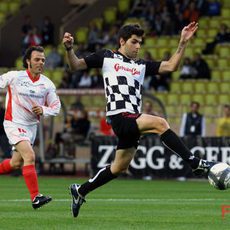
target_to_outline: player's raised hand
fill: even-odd
[[[197,30],[198,28],[198,23],[194,22],[191,22],[191,23],[183,28],[181,34],[181,40],[182,42],[186,42],[191,39],[191,38]]]
[[[63,44],[67,50],[70,49],[72,49],[74,43],[74,39],[72,35],[70,33],[66,32],[65,33],[63,37],[63,42],[62,40]]]

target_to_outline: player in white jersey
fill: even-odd
[[[208,172],[214,162],[208,162],[195,157],[171,129],[167,121],[163,118],[157,116],[141,113],[141,101],[143,80],[145,75],[156,74],[175,71],[178,67],[183,55],[188,42],[197,30],[198,26],[197,22],[192,22],[182,30],[178,48],[172,57],[167,61],[157,62],[145,61],[138,58],[138,54],[143,38],[144,32],[139,25],[126,25],[121,28],[118,34],[118,39],[119,47],[117,51],[113,52],[109,50],[102,50],[80,59],[76,56],[73,50],[73,36],[69,33],[65,33],[63,39],[63,43],[67,51],[67,56],[72,70],[80,70],[93,67],[102,68],[107,104],[107,118],[111,125],[118,139],[118,143],[114,161],[108,166],[102,169],[92,178],[82,184],[72,184],[70,187],[72,198],[72,215],[77,218],[81,206],[85,201],[85,196],[90,192],[115,178],[121,173],[127,170],[130,163],[134,156],[135,152],[140,136],[149,133],[156,133],[160,135],[163,144],[177,154],[190,165],[194,172]]]
[[[12,159],[5,159],[0,165],[0,174],[5,174],[17,169],[22,168],[22,174],[30,194],[33,209],[36,209],[49,202],[53,199],[49,196],[45,196],[39,193],[37,174],[35,168],[35,153],[32,147],[33,146],[37,131],[37,125],[41,116],[55,116],[59,113],[61,106],[60,100],[56,93],[55,85],[47,77],[42,74],[45,61],[44,49],[39,46],[32,46],[26,50],[23,60],[23,66],[27,69],[20,71],[10,71],[0,76],[0,88],[7,88],[5,107],[6,108],[4,122],[4,128],[10,143],[13,146]]]

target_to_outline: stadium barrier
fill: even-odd
[[[186,162],[183,161],[180,157],[173,153],[162,145],[159,136],[155,135],[147,135],[140,140],[140,143],[135,156],[130,165],[129,172],[134,178],[142,178],[146,177],[157,178],[166,178],[189,177],[193,177],[192,171]],[[230,141],[230,137],[223,138],[211,137],[206,138],[198,137],[187,137],[182,139],[194,154],[210,161],[221,161],[226,163],[230,163],[230,149],[229,145]],[[94,174],[99,170],[110,163],[113,159],[117,142],[117,138],[113,137],[97,136],[92,140],[91,153],[91,168]]]

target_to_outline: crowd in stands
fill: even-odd
[[[170,91],[170,84],[172,80],[172,74],[170,73],[163,73],[165,74],[161,74],[152,76],[146,76],[144,84],[144,89],[146,90],[153,89],[156,91],[162,92],[163,91]],[[150,52],[146,51],[144,55],[144,59],[146,60],[153,61],[154,59],[151,54]],[[167,51],[166,51],[162,59],[163,60],[167,60],[171,57],[171,53]]]
[[[202,52],[204,55],[209,54],[213,54],[214,52],[214,50],[217,44],[229,43],[230,41],[230,32],[229,28],[225,23],[221,23],[219,29],[219,30],[216,35],[213,41],[208,43],[207,43],[205,48]]]
[[[220,15],[221,9],[221,5],[219,1],[203,0],[166,0],[162,1],[150,0],[136,0],[129,14],[130,17],[136,17],[145,19],[148,24],[151,34],[156,35],[174,35],[179,33],[184,26],[193,21],[198,21],[200,17],[205,16],[215,16]]]
[[[40,25],[37,25],[33,24],[32,19],[30,15],[26,15],[24,21],[24,22],[21,28],[22,36],[22,55],[26,49],[31,46],[37,45],[41,45],[45,46],[50,45],[54,45],[54,26],[50,18],[47,16],[44,17],[41,22]]]
[[[94,20],[90,21],[89,26],[87,41],[78,43],[77,41],[76,53],[78,57],[83,57],[104,47],[108,47],[113,49],[117,48],[117,33],[119,29],[123,24],[127,18],[138,18],[144,22],[142,26],[144,26],[146,31],[146,36],[177,35],[185,25],[192,21],[197,21],[204,16],[216,16],[221,14],[221,5],[219,1],[213,0],[166,0],[162,1],[150,0],[137,0],[132,2],[130,10],[126,13],[117,16],[118,20],[110,26],[103,21],[101,27]],[[52,50],[47,54],[46,69],[54,69],[58,67],[64,67],[65,70],[61,82],[57,88],[103,88],[103,79],[101,79],[101,74],[99,70],[80,71],[73,73],[70,72],[67,65],[64,60],[63,54],[60,54],[54,44],[54,27],[50,18],[45,16],[39,26],[33,24],[28,14],[22,27],[22,48],[23,52],[29,46],[34,45],[53,46]],[[185,57],[181,68],[180,79],[211,79],[211,71],[207,63],[198,52],[192,57]],[[166,75],[149,76],[145,79],[144,89],[153,89],[157,91],[170,91],[170,84],[172,80],[171,74],[164,74]],[[207,54],[213,51],[217,43],[229,41],[229,34],[228,25],[222,24],[220,29],[213,42],[207,43],[207,47],[203,50],[202,54]],[[166,52],[162,60],[165,60],[170,57],[171,53]],[[150,53],[146,54],[144,58],[155,59]]]
[[[117,32],[120,26],[124,23],[125,19],[134,17],[144,20],[144,25],[148,36],[177,35],[185,25],[192,21],[198,21],[200,17],[207,16],[215,16],[220,15],[221,7],[219,1],[203,0],[178,0],[168,1],[138,0],[133,2],[131,9],[126,15],[121,15],[114,25],[106,25],[105,23],[100,27],[93,21],[91,21],[89,26],[88,41],[84,44],[78,44],[76,54],[80,57],[85,56],[88,54],[104,47],[104,46],[113,48],[113,49],[117,47]],[[67,71],[63,77],[64,79],[59,86],[61,88],[102,88],[104,83],[100,79],[101,74],[97,71],[96,77],[94,71],[84,72],[80,71],[76,73],[72,74]],[[194,57],[186,57],[181,70],[181,79],[185,79],[190,77],[194,79],[211,79],[211,71],[206,61],[202,57],[198,52]],[[146,78],[144,88],[147,89],[153,89],[157,91],[170,91],[170,84],[173,77],[169,74],[164,75],[159,75]],[[166,59],[172,54],[166,53],[162,60]],[[151,57],[150,52],[146,58],[153,60],[156,57]]]
[[[63,58],[60,54],[55,46],[52,46],[51,50],[50,51],[47,55],[46,57],[45,68],[49,69],[53,69],[63,66]]]
[[[210,68],[204,58],[203,59],[200,53],[196,53],[194,56],[193,60],[189,57],[185,57],[182,64],[180,72],[180,79],[184,80],[189,79],[205,79],[210,80],[211,78],[211,72]]]
[[[89,24],[88,40],[84,43],[77,44],[76,54],[80,57],[86,56],[90,53],[102,48],[105,46],[115,48],[117,47],[117,33],[124,20],[131,17],[142,18],[146,23],[145,27],[146,27],[147,34],[154,36],[169,35],[177,35],[186,24],[193,20],[198,21],[199,17],[206,15],[220,15],[220,5],[217,1],[197,0],[199,1],[184,0],[164,1],[160,1],[141,0],[133,1],[131,9],[126,15],[118,15],[119,21],[118,19],[114,25],[108,25],[103,22],[101,28],[95,21],[91,21]],[[33,45],[53,46],[52,50],[47,54],[46,65],[46,69],[54,69],[58,67],[65,67],[65,73],[63,74],[63,78],[58,88],[103,88],[103,80],[101,80],[101,73],[98,71],[80,71],[73,74],[69,72],[64,62],[64,58],[58,51],[54,43],[54,26],[51,20],[48,16],[43,17],[40,25],[33,25],[30,15],[26,15],[25,20],[21,28],[22,34],[22,53],[24,53],[25,49]],[[152,88],[158,91],[169,91],[170,89],[171,75],[159,76],[154,76],[151,80],[148,78],[145,84],[147,90]],[[194,70],[192,74],[193,78],[199,78],[200,66],[195,65],[198,61],[194,60],[192,65]],[[203,75],[206,78],[210,79],[210,72],[207,76]],[[208,72],[208,68],[206,64],[206,72]],[[205,61],[202,59],[202,66]],[[183,79],[183,70],[181,79]],[[166,56],[171,54],[169,52]],[[168,57],[163,57],[164,59]]]
[[[96,135],[113,136],[114,134],[111,126],[106,121],[105,111],[98,111],[99,124],[95,127],[92,123],[89,117],[89,114],[83,103],[82,104],[81,96],[76,96],[75,102],[71,104],[67,112],[65,119],[64,130],[56,133],[55,142],[53,147],[55,148],[57,152],[64,151],[62,146],[72,146],[76,144],[79,145],[85,145],[90,140],[92,136]]]

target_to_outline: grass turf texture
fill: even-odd
[[[70,204],[71,200],[69,195],[68,188],[69,184],[77,182],[83,182],[83,179],[78,180],[75,178],[59,178],[39,177],[40,189],[42,193],[53,196],[53,201],[46,206],[38,210],[32,210],[30,199],[22,177],[0,176],[0,230],[15,230],[20,229],[27,230],[35,230],[39,229],[46,230],[66,230],[70,229],[93,230],[107,230],[111,229],[122,230],[142,230],[154,229],[161,230],[179,230],[183,229],[188,230],[201,230],[205,229],[210,230],[214,229],[219,230],[230,229],[230,213],[226,214],[224,219],[221,218],[221,204],[230,205],[230,190],[220,191],[216,190],[209,185],[207,181],[188,181],[184,182],[172,181],[166,181],[120,180],[115,180],[93,192],[87,198],[87,202],[82,207],[78,218],[72,218],[70,211]]]

